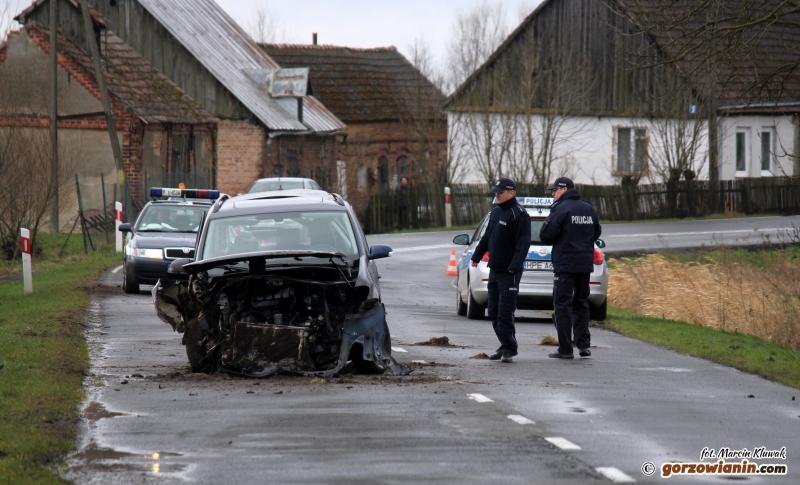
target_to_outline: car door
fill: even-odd
[[[458,272],[459,274],[457,287],[464,301],[467,301],[468,293],[468,273],[471,267],[471,259],[480,240],[484,233],[488,224],[489,215],[487,214],[476,229],[470,241],[470,243],[464,251],[461,258],[458,263]]]

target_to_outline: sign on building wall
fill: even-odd
[[[250,69],[245,71],[260,87],[265,93],[274,98],[293,97],[302,97],[306,95],[307,91],[309,72],[309,68],[290,68],[286,69]]]

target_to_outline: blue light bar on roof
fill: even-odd
[[[195,189],[165,188],[150,187],[150,197],[178,197],[187,198],[210,199],[217,199],[221,196],[219,190]]]

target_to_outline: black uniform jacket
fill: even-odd
[[[540,231],[539,239],[545,244],[552,245],[552,258],[555,273],[591,273],[593,269],[593,260],[595,241],[601,236],[601,228],[596,211],[591,203],[580,200],[580,193],[574,188],[566,191],[551,207],[551,211]]]
[[[488,267],[493,270],[504,272],[508,271],[521,272],[531,244],[531,226],[530,217],[526,210],[518,204],[517,199],[513,198],[503,203],[496,205],[490,213],[488,226],[472,257],[472,261],[479,262],[488,250],[489,256]]]

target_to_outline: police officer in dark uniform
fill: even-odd
[[[493,328],[501,344],[495,353],[490,356],[490,360],[500,360],[505,363],[512,362],[518,348],[515,336],[514,313],[516,309],[517,295],[525,260],[531,244],[531,223],[529,214],[516,200],[515,182],[507,178],[500,178],[491,190],[497,196],[497,203],[491,211],[487,229],[476,248],[471,260],[474,268],[488,250],[489,256],[488,266],[490,270],[488,285],[488,314],[492,322]]]
[[[574,331],[574,339],[581,357],[591,356],[589,325],[590,312],[588,303],[590,274],[593,270],[593,257],[595,242],[601,235],[601,228],[596,211],[591,203],[581,200],[572,180],[566,177],[559,177],[548,187],[555,201],[551,207],[551,211],[540,231],[540,240],[545,244],[553,245],[552,254],[554,273],[553,299],[554,303],[554,323],[557,329],[559,345],[558,351],[548,355],[552,358],[574,359],[571,337]]]

